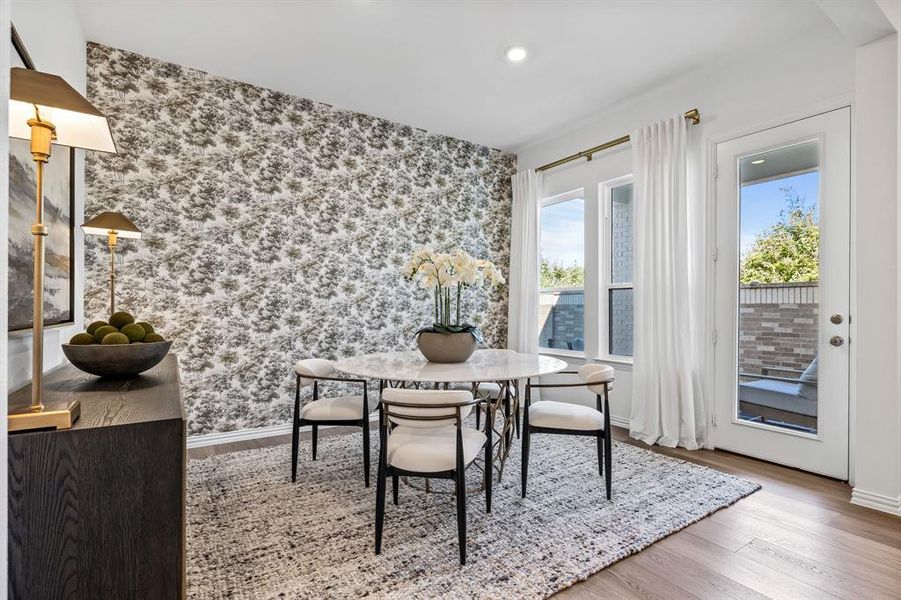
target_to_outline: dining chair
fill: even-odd
[[[460,565],[466,563],[466,499],[465,470],[484,447],[484,483],[486,495],[486,511],[491,512],[492,476],[491,428],[486,421],[485,432],[464,425],[463,421],[470,413],[476,401],[468,390],[428,390],[387,388],[383,390],[379,410],[380,445],[377,478],[375,541],[375,554],[381,554],[387,478],[392,477],[394,505],[398,503],[398,481],[400,476],[422,477],[454,480],[455,488]]]
[[[318,427],[326,425],[353,426],[361,427],[363,431],[363,457],[365,486],[369,488],[370,474],[370,431],[369,416],[373,408],[369,404],[367,385],[366,380],[335,377],[334,364],[331,360],[313,358],[301,360],[295,365],[296,383],[292,433],[292,455],[291,482],[296,481],[300,427],[310,425],[312,430],[312,460],[317,459]],[[334,397],[320,398],[320,382],[330,381],[362,385],[362,395],[345,395]],[[301,406],[300,397],[301,388],[313,386],[311,401]]]
[[[503,405],[506,420],[510,418],[511,410],[515,410],[515,419],[514,423],[517,438],[520,438],[521,426],[521,415],[516,401],[518,392],[518,382],[511,386],[505,391],[499,383],[494,381],[484,381],[469,383],[463,382],[452,384],[449,389],[458,390],[469,390],[478,399],[481,393],[491,401],[496,401],[504,392]],[[476,404],[476,428],[480,428],[481,412],[481,404]],[[494,349],[493,352],[514,354],[517,352],[509,349]]]
[[[526,495],[531,434],[541,433],[597,437],[598,472],[605,477],[606,497],[611,500],[612,468],[612,433],[610,424],[609,394],[615,374],[614,369],[608,365],[585,364],[576,371],[564,371],[559,374],[577,374],[582,381],[578,383],[560,383],[534,384],[529,380],[526,387],[524,418],[522,438],[522,498]],[[565,402],[541,400],[531,405],[531,389],[585,387],[596,394],[596,408]]]

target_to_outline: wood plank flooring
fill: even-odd
[[[690,451],[647,446],[629,439],[626,430],[616,429],[617,439],[761,483],[762,490],[688,527],[558,593],[556,598],[694,599],[811,598],[886,599],[901,599],[901,518],[850,504],[850,486],[833,480],[722,451]],[[188,450],[190,459],[291,442],[289,435]],[[337,428],[320,431],[320,436],[343,434],[353,428]]]

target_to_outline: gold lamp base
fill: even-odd
[[[44,429],[66,429],[71,428],[80,415],[80,401],[70,401],[52,402],[47,404],[40,410],[35,410],[31,406],[11,407],[8,414],[8,432]]]

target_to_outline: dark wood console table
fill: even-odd
[[[84,373],[67,364],[45,376],[45,401],[77,396],[81,403],[81,416],[71,430],[22,432],[9,434],[9,598],[184,598],[184,586],[186,429],[176,356],[169,354],[159,365],[139,376],[123,380],[102,379]],[[11,394],[10,405],[29,403],[30,385]]]

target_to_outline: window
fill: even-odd
[[[601,300],[606,306],[606,315],[602,327],[605,339],[601,339],[601,346],[611,356],[631,357],[633,352],[633,185],[631,176],[610,181],[602,184],[602,196],[605,200],[606,209],[604,219],[606,225],[603,229],[605,250],[602,262],[604,292]]]
[[[584,345],[584,197],[581,189],[542,200],[540,217],[539,258],[540,262],[539,283],[539,348],[584,352]]]

